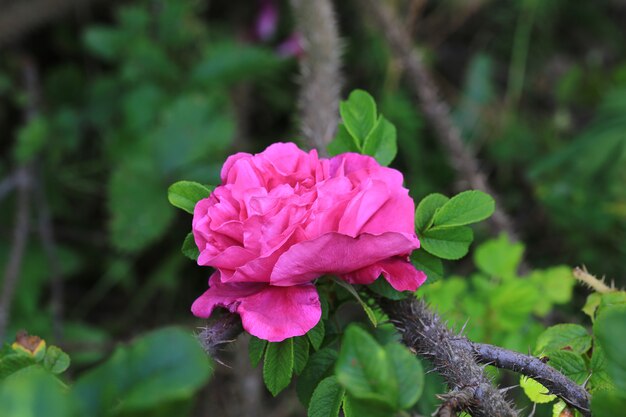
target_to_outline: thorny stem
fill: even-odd
[[[535,379],[547,388],[553,394],[558,396],[571,406],[578,409],[585,416],[590,416],[590,396],[585,389],[536,357],[526,355],[495,346],[471,342],[464,338],[460,338],[453,342],[463,349],[471,349],[479,363],[513,371]]]
[[[604,282],[588,272],[585,267],[581,268],[577,267],[573,269],[573,274],[576,279],[585,284],[589,287],[595,291],[599,293],[605,293],[613,291],[613,288],[607,286]]]
[[[384,299],[378,299],[382,308],[402,335],[404,343],[418,355],[431,361],[436,371],[445,378],[451,391],[447,395],[448,401],[454,399],[454,405],[461,407],[477,417],[516,417],[517,413],[487,377],[483,369],[476,361],[473,353],[469,347],[459,346],[458,339],[466,339],[452,333],[435,313],[429,310],[424,302],[413,298],[400,301],[392,301]]]
[[[451,164],[460,180],[458,185],[460,189],[472,188],[483,191],[493,196],[498,202],[498,198],[488,183],[487,178],[473,152],[463,140],[460,131],[451,118],[449,105],[441,99],[431,75],[413,46],[411,38],[391,8],[379,0],[366,0],[367,8],[387,40],[394,56],[402,63],[410,86],[420,102],[423,114],[432,126],[436,137],[446,150]],[[518,240],[512,221],[502,209],[500,204],[496,204],[496,210],[489,220],[496,232],[506,232],[512,240]]]

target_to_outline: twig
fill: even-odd
[[[465,349],[470,348],[474,353],[479,363],[492,365],[498,368],[510,370],[535,379],[547,388],[551,394],[555,394],[568,404],[577,409],[585,416],[591,416],[590,409],[590,398],[588,392],[582,387],[536,357],[526,355],[495,346],[471,342],[466,339],[460,339],[453,342],[460,348]]]
[[[441,321],[439,317],[429,310],[423,301],[410,298],[402,301],[392,301],[385,299],[379,299],[382,308],[402,335],[404,343],[417,354],[431,361],[436,371],[447,381],[452,393],[463,392],[464,402],[456,401],[454,406],[461,406],[475,417],[513,417],[518,416],[516,412],[492,383],[486,375],[482,367],[476,363],[473,352],[468,342],[467,346],[459,345],[459,340],[468,340],[452,333]]]
[[[393,54],[404,66],[408,82],[414,93],[419,99],[422,111],[424,115],[432,126],[437,138],[446,150],[451,166],[455,169],[460,180],[458,185],[462,190],[468,187],[486,192],[498,200],[496,195],[489,185],[485,173],[481,171],[479,163],[468,145],[464,143],[460,131],[451,119],[449,106],[440,98],[432,77],[412,45],[411,39],[395,13],[383,2],[376,0],[366,0],[367,7],[381,31],[387,39]],[[501,204],[496,204],[496,211],[490,219],[490,223],[497,232],[506,232],[512,240],[518,240],[512,222],[508,216],[501,208]]]
[[[586,285],[593,290],[599,293],[605,293],[613,291],[615,289],[610,287],[605,284],[603,279],[599,279],[587,271],[586,267],[583,266],[582,268],[578,267],[574,268],[573,273],[574,277],[581,282]]]
[[[290,0],[304,51],[304,55],[300,61],[300,82],[301,88],[299,101],[301,130],[306,142],[317,148],[321,155],[326,155],[326,146],[333,138],[338,122],[338,109],[341,86],[340,64],[341,48],[335,16],[330,0]]]

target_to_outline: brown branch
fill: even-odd
[[[62,17],[78,7],[84,7],[88,4],[103,0],[16,0],[6,5],[0,5],[0,48],[18,40],[32,31],[57,18]]]
[[[405,28],[392,9],[383,2],[378,0],[366,0],[367,8],[388,42],[394,57],[400,61],[404,67],[408,83],[419,100],[423,114],[431,125],[437,138],[446,151],[451,165],[457,173],[460,189],[472,188],[483,191],[491,195],[498,201],[497,196],[487,182],[487,176],[481,170],[479,163],[470,147],[463,141],[460,131],[451,119],[449,106],[440,97],[433,79],[421,58],[414,48],[410,37]],[[506,232],[512,239],[518,240],[511,220],[501,208],[501,204],[496,204],[496,211],[490,219],[490,223],[497,232]]]
[[[454,403],[458,406],[462,406],[474,416],[479,417],[513,417],[518,416],[516,412],[492,383],[486,375],[482,367],[476,363],[473,351],[469,346],[460,345],[459,340],[468,340],[451,332],[435,313],[430,311],[422,300],[411,298],[401,301],[392,301],[385,299],[379,299],[382,308],[402,335],[404,343],[418,355],[431,361],[435,369],[447,382],[453,395],[461,391],[466,401]]]
[[[500,347],[484,344],[470,342],[464,337],[453,342],[463,349],[471,348],[478,362],[483,364],[492,365],[498,368],[510,370],[535,379],[547,388],[553,394],[558,396],[569,405],[577,409],[585,416],[590,416],[590,396],[584,388],[569,379],[555,369],[535,357],[508,350]]]
[[[321,155],[326,155],[326,146],[333,138],[338,122],[338,108],[341,89],[340,59],[341,55],[341,47],[335,15],[330,0],[290,0],[304,51],[304,55],[300,61],[300,83],[301,87],[299,102],[301,131],[306,142],[318,149]]]

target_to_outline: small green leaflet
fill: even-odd
[[[171,185],[168,189],[168,199],[171,204],[176,207],[182,209],[191,214],[193,214],[194,207],[199,200],[207,198],[213,189],[196,182],[188,181],[180,181]]]
[[[439,258],[450,260],[456,260],[461,258],[467,254],[469,250],[469,246],[473,240],[473,231],[467,226],[442,229],[429,229],[420,236],[420,241],[422,249]]]
[[[294,368],[294,346],[293,339],[291,338],[281,342],[271,343],[268,344],[265,354],[263,369],[263,378],[266,386],[273,396],[275,396],[288,386],[291,380]]]
[[[493,214],[495,207],[495,202],[493,198],[487,194],[483,192],[475,190],[470,190],[458,194],[445,203],[435,214],[433,220],[433,228],[448,228],[469,225],[484,220]]]
[[[345,392],[345,389],[337,382],[337,378],[334,376],[330,376],[320,382],[313,393],[311,400],[309,404],[308,413],[308,417],[337,417],[340,409]]]
[[[320,319],[317,325],[307,332],[307,336],[310,340],[311,344],[315,350],[319,350],[324,339],[325,335],[325,328],[323,319]]]
[[[266,340],[260,339],[254,336],[251,336],[249,342],[248,348],[250,361],[252,366],[256,367],[262,358],[268,343]]]
[[[66,353],[56,346],[50,346],[46,349],[46,353],[43,362],[44,368],[55,374],[59,374],[65,371],[70,365],[70,357]]]
[[[571,351],[582,354],[588,351],[591,347],[592,339],[585,328],[579,325],[573,324],[558,324],[548,328],[538,336],[536,344],[535,354],[547,353],[564,349],[571,349]]]
[[[548,389],[534,379],[524,376],[520,376],[520,385],[523,389],[525,393],[532,402],[540,404],[544,403],[548,403],[556,399],[556,395],[550,395]]]
[[[427,196],[421,200],[417,207],[415,214],[415,225],[419,235],[432,225],[433,219],[437,211],[445,204],[449,201],[449,198],[441,194],[435,193]]]
[[[297,382],[296,391],[299,399],[305,407],[308,407],[312,395],[317,385],[322,379],[330,374],[332,370],[338,355],[336,350],[329,348],[323,348],[313,354],[310,358],[305,368],[302,373],[298,378]]]
[[[371,95],[362,90],[355,90],[350,93],[347,101],[340,102],[340,114],[346,128],[352,137],[356,139],[361,149],[366,138],[375,126],[377,119],[377,111],[375,102]]]
[[[199,250],[195,242],[194,238],[193,233],[189,232],[186,236],[180,251],[184,254],[184,256],[196,262],[200,254]]]
[[[354,90],[347,100],[340,103],[340,112],[343,123],[339,124],[336,136],[327,148],[330,155],[336,155],[347,152],[354,152],[372,156],[383,166],[390,165],[397,153],[397,132],[394,125],[377,112],[376,104],[372,96],[362,90]]]

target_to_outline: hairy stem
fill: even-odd
[[[326,145],[333,139],[339,118],[338,109],[341,87],[340,61],[341,53],[341,47],[335,15],[330,0],[290,0],[296,22],[296,26],[301,38],[304,55],[300,60],[300,83],[301,87],[299,102],[301,131],[306,142],[317,149],[322,155],[326,155]]]
[[[476,363],[475,357],[467,339],[452,333],[440,319],[437,315],[430,311],[424,302],[413,298],[400,301],[392,301],[384,299],[380,299],[381,306],[402,335],[404,343],[418,355],[431,361],[435,369],[447,382],[451,391],[447,395],[447,399],[463,398],[463,401],[455,401],[454,405],[462,408],[477,417],[516,417],[517,413],[487,377],[482,367]],[[466,340],[467,346],[460,345],[458,340]],[[443,408],[450,408],[444,403]]]

